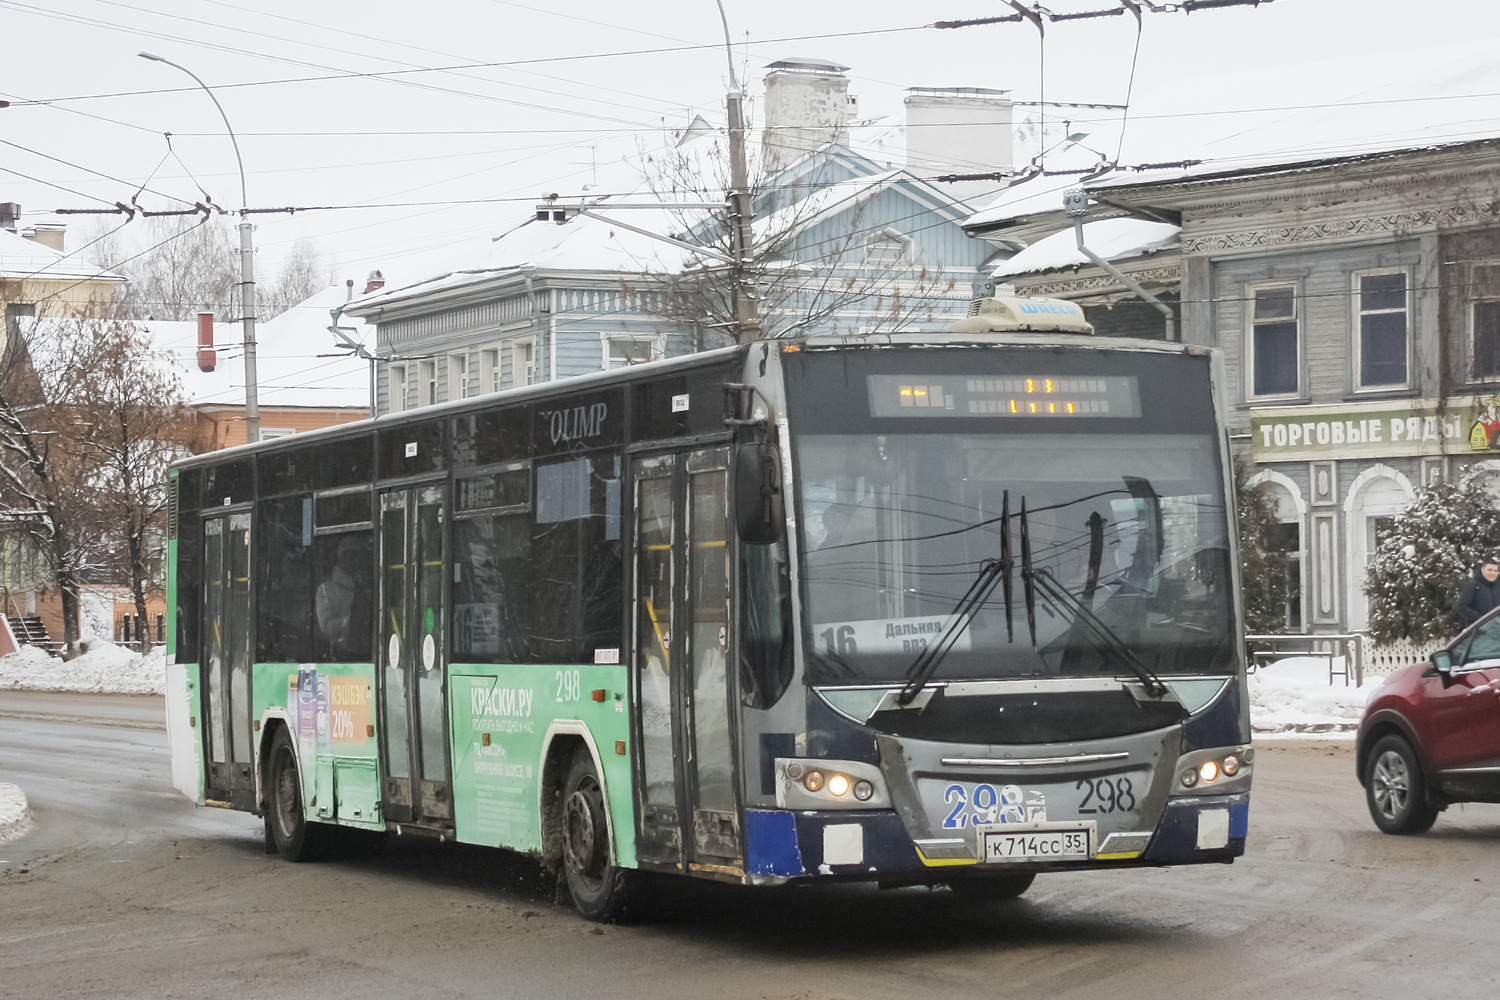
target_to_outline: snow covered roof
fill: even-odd
[[[369,364],[338,346],[328,328],[332,321],[329,310],[345,302],[345,288],[328,287],[256,328],[258,400],[260,407],[352,407],[364,409],[369,405]],[[148,321],[141,324],[159,350],[168,351],[179,370],[188,401],[193,405],[243,405],[246,398],[241,323],[215,323],[214,338],[218,356],[214,372],[201,372],[196,361],[197,321]],[[341,317],[340,326],[347,329],[350,339],[373,348],[373,328],[359,318]]]
[[[365,315],[378,308],[441,291],[460,288],[525,270],[601,271],[612,273],[665,273],[682,269],[685,253],[666,243],[596,219],[576,217],[564,224],[537,221],[532,215],[494,239],[481,260],[471,267],[450,271],[408,284],[383,289],[357,299],[350,312]],[[683,212],[670,210],[638,209],[610,211],[610,202],[638,203],[664,201],[664,195],[653,191],[643,171],[633,164],[619,163],[601,167],[598,187],[609,193],[588,199],[604,215],[653,232],[668,234],[683,228]],[[559,199],[559,208],[578,204],[576,199]],[[699,200],[687,192],[680,200]],[[708,145],[699,139],[689,145]]]
[[[1039,176],[1008,188],[966,222],[967,228],[1014,227],[1061,210],[1061,195],[1066,188],[1083,186],[1091,191],[1197,179],[1299,165],[1321,165],[1408,150],[1428,149],[1496,137],[1493,94],[1500,91],[1500,63],[1493,58],[1493,41],[1477,36],[1406,53],[1405,69],[1395,68],[1371,87],[1368,60],[1357,54],[1300,63],[1268,75],[1262,67],[1238,68],[1202,80],[1202,85],[1184,91],[1175,77],[1141,91],[1132,99],[1129,132],[1119,146],[1111,133],[1119,125],[1097,120],[1083,127],[1093,130],[1087,146],[1047,153],[1047,169],[1090,167],[1105,149],[1122,167],[1103,175]],[[1244,108],[1225,107],[1225,94],[1241,94]],[[1335,100],[1328,99],[1330,86],[1349,88]],[[1125,169],[1167,163],[1175,165],[1144,169]]]
[[[0,228],[0,279],[22,279],[29,278],[95,280],[111,282],[125,281],[124,276],[111,272],[100,273],[100,269],[75,256],[70,256],[30,239],[23,237],[8,229]]]
[[[1130,259],[1176,248],[1179,244],[1180,227],[1166,223],[1129,218],[1118,218],[1085,223],[1084,230],[1086,246],[1098,256],[1109,261]],[[997,279],[1085,265],[1091,262],[1077,249],[1075,231],[1070,227],[1034,243],[1007,260],[1000,262],[991,273]]]
[[[669,176],[654,185],[639,164],[621,162],[600,168],[600,188],[610,193],[589,199],[592,208],[612,222],[578,216],[563,224],[536,221],[532,216],[494,239],[484,258],[472,267],[451,271],[398,287],[388,287],[354,301],[350,314],[371,315],[379,309],[527,271],[602,272],[608,274],[672,274],[695,262],[694,253],[616,225],[614,221],[695,243],[692,233],[701,230],[706,210],[670,207],[674,200],[688,206],[713,200],[701,190],[668,188],[672,174],[698,179],[699,187],[712,188],[724,149],[708,133],[691,137],[671,155],[684,157],[681,169],[659,165],[653,168]],[[885,169],[845,146],[830,143],[778,172],[766,186],[809,192],[792,206],[757,215],[754,225],[758,236],[804,229],[892,185],[905,184],[934,206],[954,206],[953,196],[904,169]],[[820,164],[857,175],[834,183],[819,183]],[[612,202],[634,204],[665,203],[666,209],[611,209]],[[753,169],[759,144],[750,142],[748,151]],[[961,220],[967,208],[947,209],[955,220]],[[576,199],[558,199],[558,208],[576,204]]]

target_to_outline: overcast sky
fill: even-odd
[[[714,0],[522,3],[499,0],[0,0],[0,99],[0,196],[23,205],[25,222],[52,221],[48,210],[126,201],[150,177],[139,203],[156,209],[198,199],[200,186],[226,207],[241,204],[234,154],[210,99],[177,69],[136,58],[142,49],[182,63],[213,86],[239,138],[252,207],[467,202],[320,212],[258,218],[259,269],[269,274],[299,238],[315,241],[338,284],[378,266],[396,283],[480,259],[490,238],[524,219],[541,191],[576,193],[595,180],[594,167],[634,156],[696,113],[719,125],[729,72]],[[1044,49],[1046,100],[1120,105],[1131,94],[1131,120],[1121,144],[1119,112],[1048,110],[1090,134],[1086,144],[1126,163],[1183,157],[1232,159],[1264,152],[1289,157],[1500,134],[1500,6],[1493,0],[1277,0],[1257,8],[1146,15],[1139,42],[1129,15],[1049,25]],[[1042,86],[1036,29],[1019,23],[940,31],[920,25],[1006,12],[998,0],[936,0],[923,4],[885,0],[725,0],[738,72],[747,72],[756,99],[766,62],[794,55],[845,63],[865,121],[858,143],[901,123],[903,91],[913,85],[1010,89],[1018,101],[1038,101]],[[507,66],[354,78],[346,75],[467,63],[512,63]],[[1116,0],[1051,0],[1053,12],[1103,9]],[[97,222],[70,220],[69,250]]]

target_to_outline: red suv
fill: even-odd
[[[1448,648],[1435,652],[1429,661],[1408,666],[1390,675],[1368,703],[1358,733],[1356,752],[1359,781],[1365,786],[1371,816],[1382,831],[1394,834],[1420,833],[1430,829],[1440,811],[1455,802],[1500,802],[1500,612],[1499,608],[1464,631]]]

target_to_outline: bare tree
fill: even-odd
[[[83,378],[80,414],[86,417],[91,431],[84,440],[84,458],[96,474],[94,503],[114,555],[113,568],[115,579],[127,579],[139,623],[147,620],[147,599],[162,592],[162,567],[157,557],[164,547],[169,463],[184,452],[193,429],[178,371],[169,353],[157,352],[138,326],[116,311],[111,315],[79,321],[76,334],[90,338],[97,362]],[[149,651],[149,638],[143,628],[139,638],[142,652]]]
[[[757,300],[763,338],[785,337],[812,330],[855,335],[898,330],[935,317],[934,304],[955,288],[957,281],[929,268],[912,265],[907,240],[865,219],[871,189],[867,179],[836,180],[832,157],[826,151],[809,155],[788,168],[768,170],[762,162],[751,165],[752,200],[756,213],[754,243],[741,285],[734,267],[707,258],[663,277],[662,315],[690,335],[699,351],[735,342],[736,296],[751,293]],[[721,136],[695,138],[643,157],[652,192],[666,203],[721,201],[730,185],[727,147]],[[733,257],[734,223],[725,212],[675,211],[679,239]],[[813,235],[811,222],[831,208],[839,220]]]
[[[80,633],[80,589],[88,583],[128,580],[138,615],[145,621],[147,597],[159,588],[159,571],[151,556],[164,525],[167,465],[191,433],[172,359],[154,352],[122,305],[100,305],[96,314],[32,320],[21,335],[9,338],[0,367],[0,523],[9,536],[29,546],[44,567],[46,580],[61,594],[66,656],[76,651]]]
[[[126,305],[137,317],[164,320],[189,320],[204,310],[226,318],[240,315],[238,244],[227,222],[215,215],[203,220],[193,217],[145,218],[135,236],[152,250],[120,266],[130,283],[123,292]]]
[[[260,309],[258,319],[263,320],[271,319],[296,305],[329,285],[328,275],[316,246],[307,240],[300,240],[293,245],[275,281],[257,284],[257,298]]]
[[[120,269],[130,280],[122,299],[134,317],[164,320],[191,320],[201,311],[211,311],[223,321],[241,317],[239,244],[231,224],[221,216],[204,218],[194,217],[151,217],[143,219],[130,242],[117,230],[103,228],[87,236],[92,243],[87,252],[90,263],[106,269]],[[315,244],[302,239],[295,243],[276,276],[264,275],[257,279],[257,319],[264,321],[273,318],[327,285],[327,275]]]
[[[0,518],[11,541],[31,549],[43,567],[45,578],[60,591],[67,655],[76,651],[79,635],[79,589],[105,561],[105,546],[96,514],[90,468],[83,455],[90,430],[75,406],[82,397],[83,378],[93,360],[91,345],[80,338],[50,340],[36,337],[34,327],[28,327],[29,336],[11,334],[0,362]]]

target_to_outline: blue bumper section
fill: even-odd
[[[895,811],[819,811],[747,810],[745,817],[745,835],[748,873],[761,876],[794,877],[816,874],[843,874],[910,871],[922,868],[912,842]],[[859,862],[825,864],[825,827],[838,826],[847,835],[847,827],[859,826]],[[850,848],[846,836],[841,842],[846,856]]]
[[[1143,860],[1162,863],[1183,863],[1232,859],[1243,855],[1248,827],[1249,793],[1226,796],[1202,796],[1169,801]],[[1222,814],[1227,809],[1227,838],[1214,836],[1214,830],[1224,830],[1223,826],[1214,827],[1214,822],[1222,822]],[[1204,836],[1200,839],[1200,821],[1204,826]],[[1200,846],[1200,840],[1207,840],[1206,846]]]
[[[788,811],[774,810],[747,810],[745,814],[745,842],[748,871],[751,875],[793,877],[805,874],[800,853],[794,813]]]

